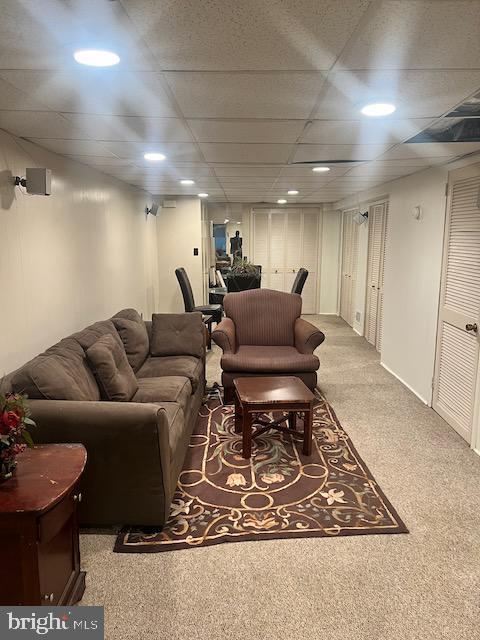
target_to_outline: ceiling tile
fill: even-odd
[[[175,117],[177,114],[168,96],[163,87],[160,74],[147,72],[131,72],[108,69],[77,68],[68,72],[32,71],[0,71],[0,77],[55,111],[64,112],[165,117]]]
[[[301,144],[296,146],[296,150],[294,158],[294,162],[313,162],[318,161],[319,164],[328,164],[328,160],[368,160],[376,157],[386,150],[386,146],[380,145],[303,145]]]
[[[252,121],[226,120],[192,120],[187,121],[196,139],[200,142],[206,142],[213,143],[217,142],[258,143],[294,143],[298,138],[304,128],[305,122],[300,120],[268,121],[270,120]]]
[[[4,129],[17,136],[22,137],[49,138],[77,139],[81,139],[85,137],[82,131],[73,124],[55,112],[45,111],[0,111],[0,128]]]
[[[97,140],[145,142],[189,142],[193,140],[188,128],[180,118],[151,118],[135,116],[123,116],[80,114],[63,113],[65,118],[84,131],[87,136]]]
[[[427,68],[457,68],[462,69],[479,67],[480,53],[480,14],[478,2],[469,0],[407,2],[403,0],[384,0],[377,3],[351,47],[347,47],[339,62],[343,68],[357,69],[368,68],[406,68],[410,69]]]
[[[196,178],[202,176],[211,176],[215,177],[211,169],[208,165],[197,162],[193,162],[185,163],[177,162],[173,164],[162,162],[156,167],[152,166],[154,163],[144,160],[142,156],[141,158],[135,161],[135,166],[145,172],[153,172],[159,175],[166,175],[179,178],[186,177]]]
[[[480,142],[451,142],[447,143],[409,143],[396,146],[380,157],[382,160],[391,159],[406,159],[410,158],[414,159],[418,157],[427,157],[431,158],[437,156],[443,157],[448,156],[452,157],[459,156],[475,152],[480,150]]]
[[[102,167],[102,172],[105,169],[114,169],[121,166],[127,167],[132,166],[129,160],[116,158],[112,156],[93,156],[71,155],[67,155],[66,157],[79,162],[98,167]]]
[[[283,164],[287,161],[292,150],[292,145],[282,144],[258,144],[214,143],[200,143],[200,147],[207,162],[235,162],[240,163],[244,162],[275,163]]]
[[[123,68],[142,69],[151,69],[151,56],[134,31],[128,18],[118,3],[93,0],[67,0],[60,2],[56,0],[43,0],[39,2],[12,0],[2,0],[2,18],[0,22],[0,68],[17,69],[63,69],[67,66],[76,65],[72,57],[75,50],[86,47],[98,42],[108,42],[109,48],[119,54]]]
[[[324,80],[322,74],[312,73],[208,73],[194,72],[176,73],[170,72],[165,74],[168,82],[184,115],[188,118],[267,118],[304,119],[309,116]]]
[[[124,142],[117,142],[107,141],[102,143],[103,146],[117,156],[124,158],[130,158],[136,162],[143,160],[143,156],[146,151],[159,152],[165,154],[168,160],[173,161],[196,161],[201,162],[203,159],[196,145],[192,143],[158,143],[158,145],[154,145],[146,143]]]
[[[110,152],[101,145],[95,141],[83,140],[46,139],[30,138],[31,142],[35,143],[44,148],[59,154],[68,155],[96,156],[105,157]]]
[[[380,120],[332,121],[325,120],[313,122],[301,139],[301,143],[338,144],[381,144],[399,142],[410,138],[429,126],[434,120],[430,118],[405,120],[387,119]]]
[[[331,164],[329,167],[329,171],[325,173],[317,173],[312,170],[315,165],[289,165],[281,169],[281,177],[311,177],[313,176],[319,179],[323,179],[324,177],[328,177],[342,175],[349,171],[357,163],[349,163],[347,164]]]
[[[480,86],[480,71],[400,70],[374,70],[370,71],[342,71],[330,74],[322,90],[322,97],[315,118],[338,120],[352,120],[366,118],[360,114],[360,107],[367,102],[386,101],[392,102],[398,107],[394,115],[399,119],[439,117],[477,90]]]
[[[231,69],[329,69],[344,46],[369,4],[368,0],[304,0],[300,2],[287,2],[280,0],[213,0],[205,3],[194,0],[164,0],[160,3],[149,0],[122,0],[122,4],[149,45],[162,69],[202,69],[206,70]]]
[[[47,106],[31,95],[18,89],[11,84],[0,78],[0,109],[23,111],[34,110],[39,111],[48,110]]]
[[[220,182],[225,185],[246,184],[266,184],[270,185],[275,182],[275,178],[266,176],[253,176],[249,177],[243,176],[225,176],[219,178]]]
[[[211,163],[216,175],[220,177],[237,176],[249,177],[250,176],[270,176],[275,177],[280,173],[280,166],[275,166],[239,165],[241,166],[233,165],[218,165]]]
[[[401,167],[382,164],[375,162],[371,162],[354,168],[348,173],[346,177],[367,177],[371,176],[375,177],[380,176],[399,176],[406,175],[419,169],[417,167],[405,166]]]

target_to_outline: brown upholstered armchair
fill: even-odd
[[[302,299],[300,295],[264,289],[256,289],[226,295],[224,299],[225,316],[212,334],[212,339],[224,350],[221,361],[222,373],[222,381],[225,391],[225,403],[231,403],[233,399],[233,382],[236,377],[293,375],[300,378],[312,390],[316,387],[319,359],[312,353],[324,340],[325,336],[318,328],[301,318]]]

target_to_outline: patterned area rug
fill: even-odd
[[[223,406],[219,387],[211,390],[201,411],[174,497],[170,517],[162,531],[126,529],[119,533],[114,548],[115,552],[159,552],[232,542],[286,538],[392,533],[408,533],[407,529],[358,454],[349,437],[342,428],[329,404],[319,394],[314,411],[314,441],[312,455],[306,458],[302,453],[302,438],[272,430],[254,440],[252,459],[244,460],[241,455],[241,435],[234,432],[234,406]]]

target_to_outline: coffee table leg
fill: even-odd
[[[293,411],[289,412],[288,420],[288,424],[290,429],[296,430],[296,412],[291,412]]]
[[[245,459],[249,459],[251,456],[252,442],[252,415],[244,406],[243,410],[242,429],[242,457]]]
[[[234,429],[235,433],[242,433],[242,413],[241,404],[237,395],[236,391],[234,392],[235,410]]]
[[[312,443],[313,421],[313,407],[311,403],[309,410],[305,412],[304,425],[303,455],[310,456],[312,451]]]

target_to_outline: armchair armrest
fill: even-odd
[[[217,345],[222,349],[224,353],[235,353],[236,349],[236,343],[235,326],[232,319],[225,316],[212,333],[212,338]]]
[[[312,324],[301,318],[296,318],[294,329],[295,339],[295,346],[300,353],[310,354],[325,340],[325,334]]]
[[[159,405],[148,403],[93,401],[29,400],[29,406],[37,427],[30,430],[35,444],[54,443],[83,443],[87,450],[87,465],[80,483],[84,499],[79,506],[79,516],[82,524],[95,525],[131,524],[162,524],[168,515],[172,489],[170,475],[169,425],[165,409]]]

